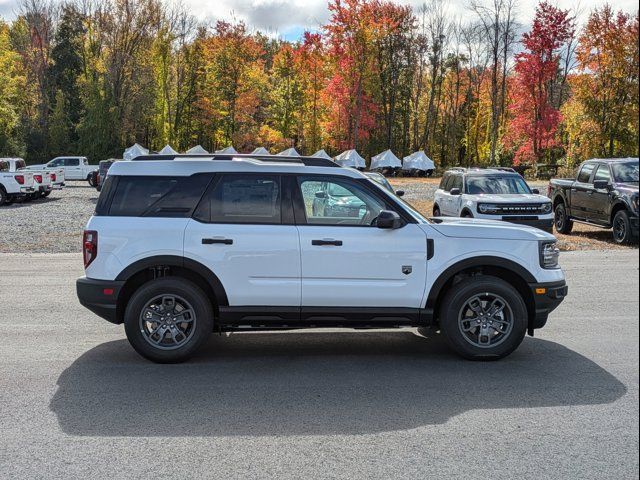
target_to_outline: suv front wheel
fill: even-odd
[[[487,360],[503,358],[511,353],[520,345],[525,335],[528,322],[527,308],[519,292],[508,283],[496,277],[481,275],[467,278],[453,285],[443,301],[440,311],[440,328],[452,349],[462,357],[472,360]]]
[[[213,331],[213,313],[211,304],[202,290],[195,284],[185,279],[177,277],[165,277],[145,283],[130,298],[125,313],[125,329],[128,340],[135,350],[144,357],[157,363],[175,363],[187,360],[203,343]]]

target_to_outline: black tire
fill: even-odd
[[[45,192],[44,193],[43,191],[42,196],[46,198],[47,197],[51,194],[51,190]]]
[[[142,356],[156,363],[175,363],[182,362],[190,358],[209,337],[213,331],[213,319],[214,315],[211,303],[203,291],[195,284],[185,279],[177,277],[166,277],[147,282],[136,291],[131,297],[126,308],[124,320],[127,338],[134,349]],[[184,345],[176,346],[163,344],[166,349],[152,345],[148,335],[144,333],[144,323],[141,317],[143,310],[147,304],[157,298],[164,296],[173,296],[177,299],[186,301],[194,312],[194,326],[184,338]],[[175,335],[168,337],[169,331],[167,325],[161,338],[168,340],[175,339]]]
[[[522,342],[526,332],[528,323],[528,315],[526,305],[519,292],[508,283],[498,278],[490,276],[473,276],[453,285],[442,301],[439,314],[440,328],[447,342],[454,352],[466,359],[473,360],[494,360],[506,357],[516,349]],[[492,296],[498,298],[500,302],[506,304],[502,311],[502,320],[487,316],[483,317],[484,324],[476,325],[476,318],[472,323],[464,313],[469,311],[468,302],[472,302],[474,298],[490,300]],[[498,326],[505,325],[505,332],[501,333],[492,326],[487,327],[491,335],[482,335],[481,327],[489,323],[489,317],[491,325],[495,321]],[[481,337],[489,340],[489,344],[479,345]],[[478,329],[464,333],[465,326]],[[479,338],[475,345],[472,338],[475,334]],[[481,310],[487,314],[481,305]]]
[[[434,205],[433,210],[433,216],[435,217],[439,217],[441,216],[441,212],[439,207],[438,205]]]
[[[554,224],[557,232],[562,234],[569,235],[573,228],[573,221],[568,217],[565,204],[562,202],[555,206],[554,215]]]
[[[629,244],[634,241],[629,214],[627,210],[619,210],[615,215],[612,224],[613,238],[616,243],[622,245]]]
[[[87,178],[87,180],[89,184],[91,187],[95,187],[95,182],[94,177],[93,175],[89,175]]]
[[[3,187],[0,186],[0,206],[4,205],[8,200],[8,196]]]
[[[461,217],[462,218],[474,218],[472,214],[468,211],[466,210],[462,212]]]
[[[34,193],[28,193],[30,194],[26,194],[23,198],[23,203],[27,203],[32,201],[33,199],[34,201]]]
[[[31,200],[37,200],[41,198],[42,196],[42,192],[38,191],[28,195],[31,195]]]

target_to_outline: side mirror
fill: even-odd
[[[406,193],[403,190],[399,190],[394,193],[399,197],[401,197]]]
[[[540,194],[540,190],[536,188],[534,188],[533,190],[532,188],[532,193],[535,194]]]
[[[322,191],[319,191],[315,193],[315,197],[319,199],[323,199],[327,197],[326,192]]]
[[[603,190],[607,189],[608,190],[610,186],[609,182],[605,180],[595,180],[593,184],[594,188],[598,190]]]
[[[457,196],[462,194],[460,193],[462,193],[460,188],[453,188],[449,191],[450,195]]]
[[[376,220],[376,227],[384,229],[396,229],[402,227],[402,222],[399,216],[396,212],[387,210],[381,210]]]

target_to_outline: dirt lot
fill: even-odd
[[[63,191],[53,192],[49,198],[28,203],[0,207],[0,252],[9,253],[63,253],[80,251],[82,231],[93,211],[99,193],[84,182],[71,182]],[[624,247],[616,245],[612,240],[610,231],[584,225],[576,224],[573,236],[558,235],[561,249],[565,251],[574,250],[610,250],[614,249],[627,250],[638,246]],[[440,179],[397,178],[390,180],[394,187],[405,191],[405,199],[425,215],[432,215],[432,200]],[[531,185],[543,191],[547,188],[545,182],[530,182]]]

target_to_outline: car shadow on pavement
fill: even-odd
[[[500,362],[470,362],[451,355],[440,338],[425,339],[409,331],[400,332],[264,333],[213,337],[202,354],[188,363],[173,365],[157,365],[139,358],[125,340],[104,343],[86,352],[62,373],[58,380],[58,389],[49,405],[64,432],[73,435],[104,436],[187,436],[361,434],[408,429],[445,422],[453,416],[477,409],[529,408],[601,404],[613,402],[627,392],[623,384],[591,360],[554,342],[528,338],[514,354]]]

